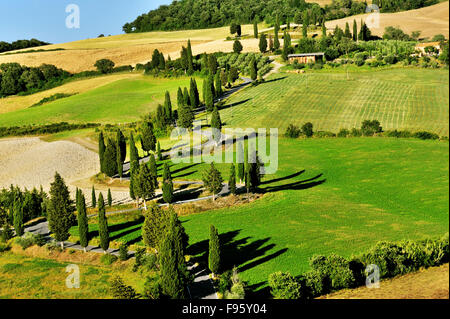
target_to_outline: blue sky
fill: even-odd
[[[139,15],[157,7],[162,4],[170,4],[172,0],[0,0],[0,41],[11,42],[20,39],[36,38],[43,41],[54,43],[60,43],[96,37],[100,34],[110,35],[121,34],[123,24],[132,21]],[[66,28],[66,18],[71,13],[66,13],[66,7],[70,4],[77,4],[80,10],[80,29]]]

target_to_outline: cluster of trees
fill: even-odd
[[[93,123],[71,124],[64,122],[59,122],[61,123],[56,123],[37,126],[27,125],[29,126],[18,126],[4,127],[0,127],[0,137],[12,136],[31,135],[37,135],[54,133],[71,130],[75,130],[87,128],[94,128],[100,126],[100,124]]]
[[[417,9],[428,6],[438,3],[438,0],[373,0],[372,3],[379,6],[381,12],[393,12],[410,10]]]
[[[178,107],[177,114],[178,118],[177,123],[178,127],[189,129],[193,129],[193,123],[195,116],[195,110],[201,106],[198,88],[195,78],[191,78],[189,92],[186,86],[183,91],[178,87],[177,96],[177,101]]]
[[[159,272],[159,276],[151,281],[146,283],[145,295],[155,299],[160,298],[184,299],[188,296],[187,289],[187,285],[191,282],[192,278],[187,269],[184,256],[189,238],[184,229],[177,215],[171,206],[167,210],[153,204],[144,215],[145,220],[142,226],[142,237],[147,249],[156,252]]]
[[[4,41],[0,41],[0,53],[6,52],[9,51],[18,50],[22,49],[35,47],[42,46],[50,44],[51,43],[44,42],[33,38],[29,40],[19,40],[9,43]]]
[[[33,219],[38,217],[47,215],[47,211],[48,197],[41,187],[39,191],[35,188],[31,190],[24,189],[23,191],[18,187],[11,185],[9,189],[2,189],[0,193],[0,228],[3,227],[9,229],[12,225],[15,231],[18,236],[22,236],[24,233],[24,224]]]
[[[100,171],[110,177],[114,176],[118,174],[120,178],[122,178],[123,170],[123,164],[126,157],[126,141],[124,136],[121,130],[118,127],[117,129],[115,138],[107,137],[107,143],[105,143],[105,138],[103,132],[100,132],[99,137],[99,149]]]
[[[144,32],[156,30],[168,30],[195,29],[217,27],[234,24],[237,28],[232,30],[239,36],[238,27],[241,24],[249,24],[255,21],[265,21],[271,25],[275,19],[275,13],[277,12],[283,17],[282,21],[288,20],[288,17],[293,17],[297,12],[313,6],[302,0],[290,0],[290,1],[278,0],[180,0],[168,5],[163,5],[158,8],[140,16],[131,23],[126,23],[123,27],[123,31],[127,33],[136,32]]]
[[[38,67],[29,67],[23,66],[17,63],[5,63],[0,65],[0,97],[8,96],[26,92],[31,93],[40,90],[53,87],[60,84],[62,80],[70,76],[70,73],[49,64],[44,64]]]

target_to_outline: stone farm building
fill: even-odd
[[[318,61],[322,61],[324,56],[324,53],[320,52],[316,53],[310,53],[292,54],[288,55],[289,62],[297,61],[299,63],[305,63],[303,64],[310,63],[314,63]]]
[[[419,56],[429,55],[429,53],[424,49],[427,47],[434,47],[440,54],[441,50],[440,42],[428,42],[426,43],[420,43],[415,46],[415,51],[416,51],[421,55]]]

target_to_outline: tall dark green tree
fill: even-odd
[[[346,22],[344,34],[344,36],[350,39],[352,39],[352,35],[350,31],[350,28],[348,22]]]
[[[117,168],[117,172],[119,176],[120,180],[121,181],[122,181],[123,173],[123,168],[124,160],[122,160],[121,151],[120,147],[118,144],[116,147],[116,154]]]
[[[117,174],[117,152],[116,145],[117,145],[112,139],[108,139],[108,143],[103,157],[104,167],[104,172],[107,176],[111,177]]]
[[[108,250],[110,241],[109,234],[108,224],[106,216],[105,206],[104,199],[102,193],[99,194],[98,203],[98,225],[99,231],[98,229],[100,240],[100,246],[104,253]]]
[[[167,90],[165,94],[164,111],[165,115],[168,122],[167,124],[171,124],[173,120],[172,111],[172,106],[169,92]]]
[[[257,64],[256,60],[253,56],[250,62],[250,76],[253,81],[255,81],[256,80],[258,75]]]
[[[126,141],[125,137],[120,129],[117,129],[116,138],[117,146],[119,150],[120,158],[123,164],[124,160],[125,162],[126,156],[126,150],[127,148]]]
[[[15,201],[14,199],[13,210],[13,224],[16,235],[20,237],[24,234],[24,214],[23,212],[24,208],[20,200],[21,199],[16,199]]]
[[[274,27],[274,41],[273,46],[274,50],[278,50],[280,48],[279,35],[278,36],[280,26],[279,22],[279,18],[277,14],[276,19],[276,21]]]
[[[210,227],[209,252],[208,257],[208,262],[209,268],[212,273],[213,277],[217,274],[220,269],[220,245],[218,232],[216,228],[212,225]]]
[[[158,160],[162,160],[162,155],[160,143],[158,140],[157,145],[157,158]]]
[[[169,298],[174,299],[185,299],[185,288],[182,271],[180,271],[178,262],[179,260],[175,246],[175,241],[173,233],[169,231],[165,237],[162,243],[159,255],[160,273],[160,282],[162,290],[163,295]]]
[[[237,156],[237,176],[239,179],[240,183],[242,183],[244,181],[245,177],[245,161],[244,157],[245,155],[244,148],[242,143],[238,143]]]
[[[177,95],[177,104],[179,109],[180,107],[180,106],[184,104],[184,97],[182,89],[179,87],[178,86]]]
[[[193,78],[191,78],[190,81],[190,95],[189,93],[191,105],[192,109],[195,109],[199,107],[200,105],[199,93],[198,90],[196,80]]]
[[[148,167],[144,162],[140,166],[139,173],[136,180],[135,186],[135,195],[143,199],[145,211],[146,209],[147,211],[146,200],[154,196],[155,195],[154,178]]]
[[[230,175],[228,185],[229,189],[231,194],[235,195],[236,193],[236,169],[234,164],[232,162],[230,169]]]
[[[158,189],[158,181],[157,179],[158,175],[157,170],[157,166],[155,158],[153,155],[150,155],[149,164],[149,170],[152,177],[153,187],[155,190]]]
[[[141,140],[142,148],[147,154],[148,155],[150,151],[155,151],[156,149],[156,138],[153,129],[153,125],[151,122],[147,121],[143,121],[141,125]]]
[[[205,92],[205,99],[206,109],[209,113],[210,112],[213,110],[214,106],[214,95],[215,91],[214,88],[213,75],[209,75],[207,81]]]
[[[211,120],[212,136],[213,140],[217,143],[220,141],[222,136],[221,135],[222,124],[219,111],[218,111],[217,107],[214,107],[214,109],[212,113]]]
[[[221,78],[221,73],[219,72],[217,72],[215,76],[214,83],[215,81],[215,95],[217,98],[221,96],[223,94]]]
[[[164,164],[163,177],[162,186],[163,198],[166,203],[172,203],[174,199],[173,188],[173,184],[171,175],[169,167],[166,161]]]
[[[93,186],[92,185],[91,196],[91,207],[94,208],[96,207],[97,200],[96,199],[95,187]]]
[[[215,168],[214,162],[211,162],[210,167],[204,174],[202,180],[206,189],[213,195],[213,202],[215,199],[215,195],[220,193],[222,191],[223,187],[223,179],[220,172]]]
[[[89,238],[88,234],[89,236],[88,220],[86,210],[86,203],[84,194],[79,189],[78,206],[78,212],[77,216],[78,220],[78,226],[80,242],[80,246],[83,247],[84,252],[86,252],[86,247],[88,246]]]
[[[106,148],[104,140],[103,132],[100,132],[99,137],[99,151],[100,167],[100,171],[103,172],[104,172],[103,165],[103,159],[104,153]]]
[[[358,32],[357,29],[357,24],[355,18],[353,21],[353,33],[352,35],[353,41],[357,41]]]
[[[258,22],[256,18],[255,17],[253,24],[254,38],[256,38],[257,40],[258,36]]]
[[[110,188],[108,188],[107,199],[109,208],[110,207],[112,207],[112,196]]]
[[[260,35],[259,44],[259,49],[261,53],[265,53],[267,50],[267,44],[268,46],[266,36],[264,33]]]
[[[71,199],[69,191],[62,177],[57,173],[55,173],[54,181],[51,183],[50,190],[50,197],[48,205],[48,214],[49,230],[53,233],[56,240],[57,241],[61,242],[61,247],[64,248],[64,241],[69,238],[69,230],[75,222],[75,217],[73,213],[75,208]]]
[[[186,106],[190,106],[191,102],[190,104],[190,98],[189,93],[187,87],[184,87],[183,94],[183,104],[188,105]]]
[[[190,75],[194,73],[193,60],[193,56],[192,52],[191,43],[190,39],[188,39],[187,50],[187,62],[188,66],[187,67],[187,73]]]

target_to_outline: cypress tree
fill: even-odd
[[[323,23],[322,26],[322,36],[324,39],[327,35],[327,29],[325,25],[325,23]]]
[[[108,187],[107,199],[109,208],[110,207],[112,206],[112,196],[111,191]]]
[[[237,54],[240,54],[242,52],[243,48],[242,44],[239,40],[235,40],[233,44],[233,52]]]
[[[187,50],[188,74],[190,75],[194,72],[193,65],[193,56],[192,52],[191,43],[190,39],[188,39]]]
[[[177,103],[179,109],[184,103],[184,98],[182,89],[179,87],[178,86],[177,97]]]
[[[124,160],[123,162],[122,156],[121,149],[119,145],[117,145],[116,148],[116,153],[117,167],[117,171],[120,178],[120,181],[122,181],[123,173],[123,166]]]
[[[136,169],[139,167],[139,157],[137,149],[135,143],[133,135],[133,133],[130,133],[130,169],[133,170],[133,168]]]
[[[178,263],[178,259],[176,255],[175,245],[173,235],[169,232],[166,236],[162,243],[159,256],[160,272],[160,282],[163,294],[168,297],[172,299],[183,299],[185,296],[184,288],[183,277],[180,271]]]
[[[217,229],[212,225],[210,227],[209,254],[208,257],[208,262],[209,268],[212,273],[213,277],[217,274],[220,268],[220,245],[218,233]]]
[[[208,80],[206,78],[203,80],[202,95],[202,96],[204,104],[206,104],[207,89],[208,85],[207,86]]]
[[[126,141],[124,136],[121,130],[119,129],[118,128],[116,136],[117,148],[119,149],[118,153],[120,154],[120,158],[122,163],[125,161],[126,157]]]
[[[253,24],[254,38],[256,38],[257,40],[258,36],[258,27],[257,20],[255,17]]]
[[[210,167],[204,174],[202,180],[206,189],[211,193],[213,194],[213,202],[215,199],[215,195],[221,192],[222,188],[223,190],[223,184],[222,186],[223,181],[222,177],[219,171],[215,168],[214,163],[215,162],[211,162]]]
[[[165,94],[164,110],[167,122],[166,124],[171,124],[173,120],[172,113],[172,106],[169,92],[167,90]]]
[[[157,170],[157,166],[155,158],[153,155],[151,155],[149,161],[149,170],[152,177],[153,187],[155,190],[158,188],[158,184],[157,175],[158,177]]]
[[[210,75],[208,77],[205,94],[206,94],[205,99],[206,109],[209,113],[210,112],[213,110],[214,106],[214,90],[213,77],[214,76]]]
[[[357,24],[355,18],[353,21],[353,31],[352,38],[353,36],[353,41],[357,41]]]
[[[100,167],[100,171],[103,172],[104,172],[103,167],[103,159],[104,153],[106,148],[104,140],[103,132],[100,132],[99,137],[99,153]]]
[[[49,227],[54,236],[57,241],[61,242],[61,247],[63,247],[63,242],[69,238],[69,229],[75,222],[75,217],[73,213],[74,209],[73,203],[70,197],[69,191],[63,179],[58,173],[55,173],[54,182],[51,183],[50,192],[50,197],[48,209],[48,215]]]
[[[92,200],[91,204],[92,208],[95,208],[96,206],[96,195],[94,186],[92,186],[91,197],[91,202]]]
[[[269,42],[268,47],[269,45],[269,51],[272,52],[273,52],[274,48],[274,44],[273,41],[272,36],[273,35],[269,34]]]
[[[191,102],[190,103],[190,98],[189,93],[187,87],[184,87],[183,94],[183,104],[189,106],[190,106]]]
[[[306,24],[302,24],[302,34],[303,38],[307,38],[308,26]]]
[[[20,200],[15,198],[13,206],[13,225],[17,236],[21,237],[24,233],[24,219],[23,206]]]
[[[107,176],[111,177],[117,174],[117,156],[116,143],[115,143],[110,139],[108,139],[108,143],[103,157],[104,167],[104,172]]]
[[[88,245],[89,239],[88,235],[89,233],[88,224],[88,220],[86,212],[86,207],[85,198],[80,189],[79,199],[78,218],[78,227],[81,247],[83,247],[84,251],[85,252],[86,252],[86,248]]]
[[[199,94],[196,81],[194,80],[196,79],[191,78],[190,81],[190,95],[189,93],[190,99],[190,104],[193,110],[199,107],[200,105]]]
[[[221,96],[223,94],[222,87],[221,76],[220,72],[217,72],[215,76],[215,94],[217,98]]]
[[[160,143],[158,140],[157,145],[157,158],[158,160],[162,160],[162,155]]]
[[[214,109],[212,113],[211,120],[212,135],[213,139],[217,143],[219,142],[221,138],[221,134],[222,124],[219,111],[218,111],[217,107],[214,107]]]
[[[228,184],[229,189],[231,193],[231,194],[235,195],[236,193],[236,171],[235,166],[232,162],[230,169],[230,176]]]
[[[245,160],[244,158],[245,154],[244,149],[242,143],[238,143],[237,158],[237,175],[241,184],[244,180],[245,176]]]
[[[348,22],[346,22],[344,34],[344,36],[350,39],[352,39],[352,35],[350,31],[350,28]]]
[[[163,194],[163,198],[166,203],[172,203],[174,198],[173,191],[173,184],[169,167],[166,161],[164,164],[163,179],[162,190]]]
[[[151,172],[148,167],[144,162],[140,166],[138,177],[136,185],[137,187],[137,191],[135,191],[135,194],[142,198],[144,202],[145,211],[146,209],[147,211],[146,200],[147,199],[153,197],[155,193],[154,182],[154,178]]]
[[[109,233],[107,220],[106,216],[104,199],[102,193],[99,194],[98,203],[98,223],[100,242],[100,246],[104,252],[105,254],[109,246]]]
[[[194,114],[190,106],[186,105],[187,104],[183,104],[179,107],[178,112],[178,126],[188,129],[192,129],[194,117]]]
[[[153,131],[153,126],[151,122],[147,121],[143,121],[141,125],[141,140],[142,148],[147,154],[148,155],[150,151],[155,151],[156,147],[156,138]]]
[[[276,21],[274,27],[274,50],[278,50],[280,47],[279,36],[278,36],[280,24],[279,26],[279,18],[277,14],[276,18]]]
[[[266,36],[265,34],[261,34],[259,41],[259,48],[261,53],[265,53],[267,49],[267,43]]]
[[[257,78],[257,65],[256,60],[253,56],[250,62],[250,76],[253,81],[255,81]]]

